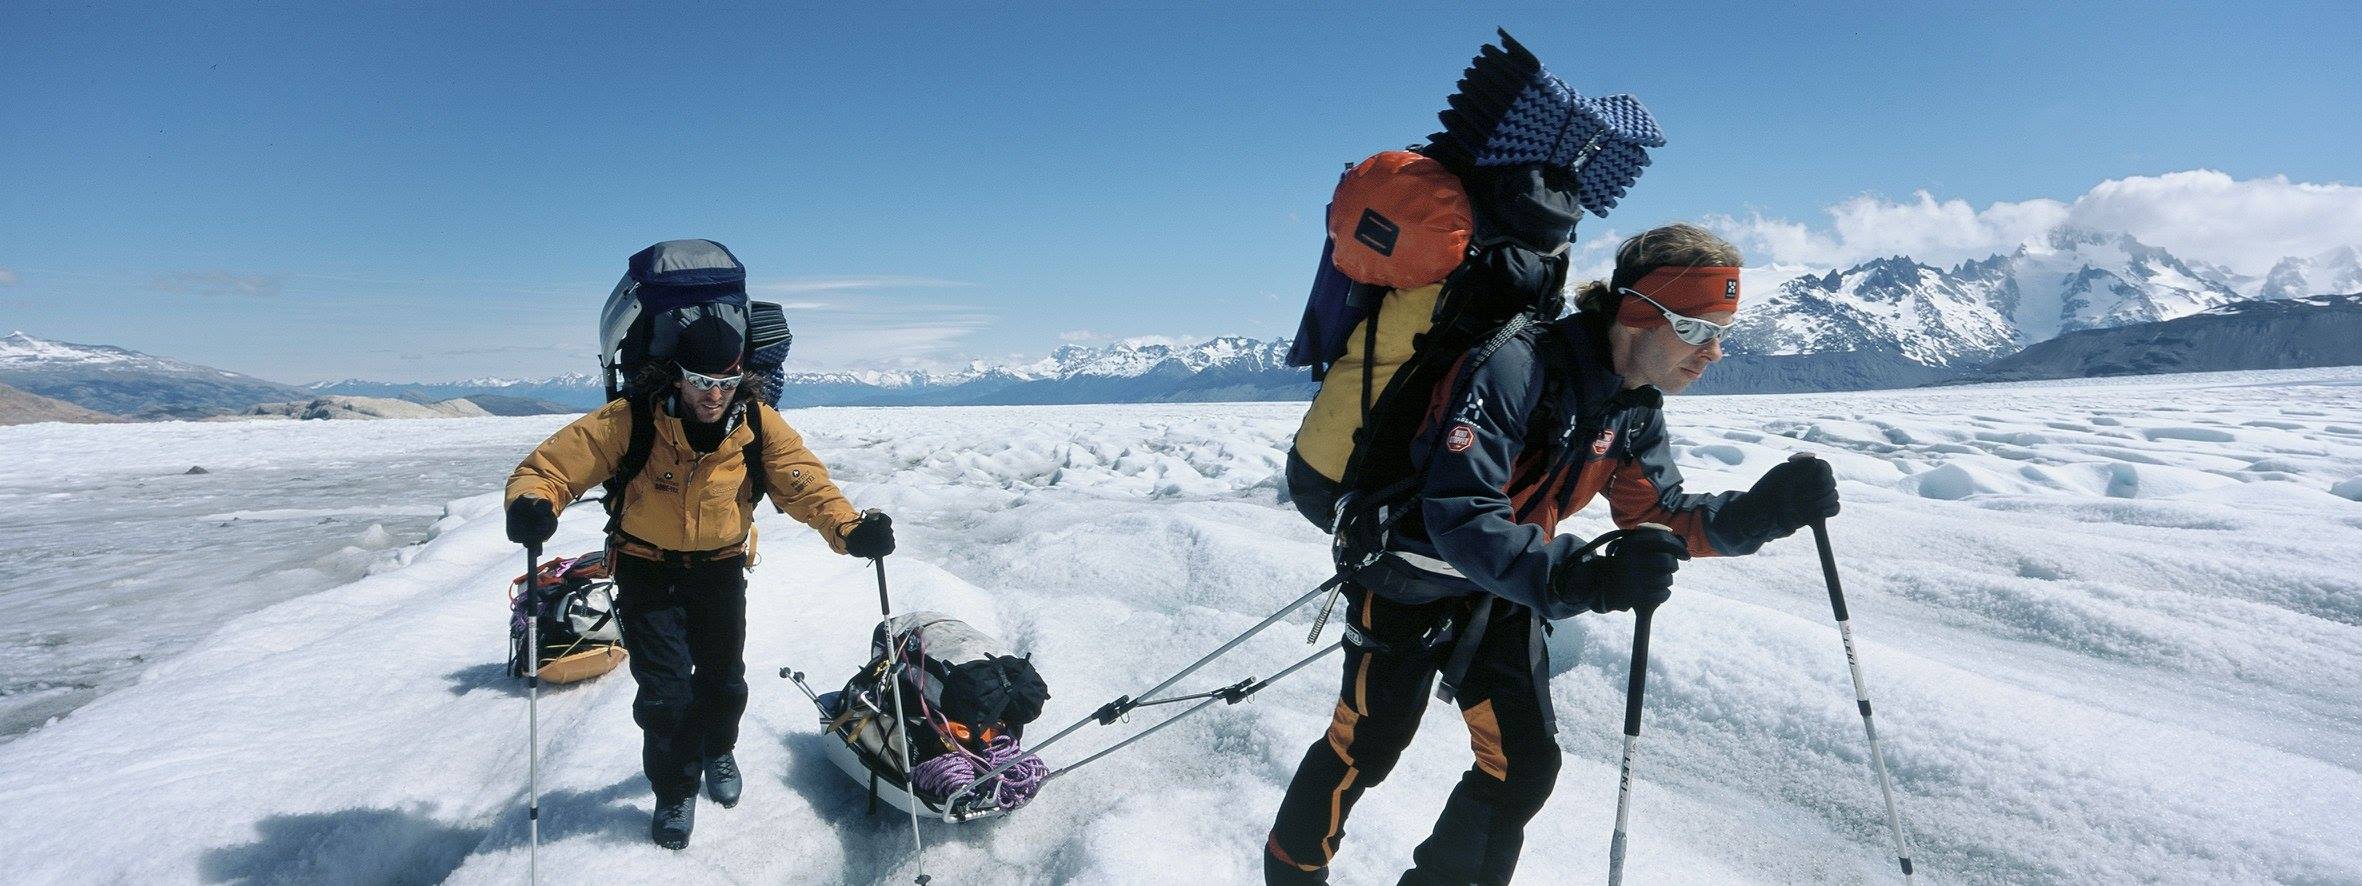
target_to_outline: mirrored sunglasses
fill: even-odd
[[[681,372],[681,378],[697,389],[710,391],[737,388],[744,379],[743,373],[726,376],[710,376],[697,373],[683,368]]]
[[[1668,320],[1676,336],[1684,343],[1693,346],[1702,346],[1721,339],[1730,334],[1735,324],[1718,324],[1676,313],[1646,295],[1629,288],[1621,288],[1620,292],[1639,298],[1659,310]]]

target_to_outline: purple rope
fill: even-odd
[[[513,583],[509,600],[512,615],[511,626],[512,635],[525,633],[529,603],[538,587],[538,578],[545,568],[537,566],[534,572],[526,577],[519,583]],[[561,560],[550,565],[570,565]]]
[[[945,717],[926,703],[925,640],[922,632],[913,632],[901,651],[916,684],[920,713],[952,750],[914,766],[910,780],[920,790],[949,798],[975,782],[979,775],[1014,759],[1019,760],[998,776],[993,798],[999,809],[1016,810],[1034,799],[1050,771],[1038,757],[1026,752],[1008,735],[999,735],[989,741],[980,756],[949,735]]]
[[[999,735],[989,742],[981,758],[965,752],[941,754],[915,767],[911,780],[922,791],[948,797],[976,782],[978,774],[1016,758],[1020,760],[996,778],[998,782],[992,799],[999,808],[1013,810],[1031,802],[1048,776],[1048,768],[1039,758],[1023,750],[1009,735]]]

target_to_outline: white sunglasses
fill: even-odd
[[[1647,295],[1628,288],[1620,288],[1620,292],[1639,298],[1658,309],[1668,320],[1676,336],[1684,343],[1693,346],[1702,346],[1721,339],[1729,334],[1736,324],[1718,324],[1673,312]]]
[[[734,389],[742,383],[744,374],[725,376],[708,376],[682,368],[681,373],[682,380],[701,390]]]

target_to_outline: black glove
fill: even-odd
[[[1682,561],[1690,558],[1686,542],[1670,531],[1653,527],[1633,528],[1594,555],[1554,570],[1554,593],[1562,600],[1594,612],[1622,611],[1637,608],[1653,608],[1669,600],[1672,578]]]
[[[883,511],[872,510],[865,513],[861,520],[845,531],[843,536],[845,551],[848,555],[870,559],[877,559],[891,554],[896,549],[890,518]]]
[[[506,514],[506,525],[507,537],[513,542],[523,545],[537,547],[550,538],[557,528],[557,516],[551,503],[543,499],[528,496],[516,499],[509,503]]]
[[[1734,534],[1781,539],[1814,521],[1834,516],[1839,512],[1839,499],[1830,464],[1817,458],[1801,457],[1774,466],[1747,491],[1726,505],[1718,516],[1739,531]]]

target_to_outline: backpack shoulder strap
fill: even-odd
[[[613,476],[605,483],[605,505],[609,515],[606,531],[610,534],[620,530],[626,492],[630,484],[644,468],[651,454],[655,429],[653,402],[661,391],[630,397],[629,402],[630,432],[626,449]]]
[[[759,506],[767,489],[767,474],[763,457],[765,445],[764,423],[762,417],[763,404],[755,400],[749,400],[746,407],[746,414],[752,433],[752,439],[743,451],[745,470],[750,481],[749,502]]]

